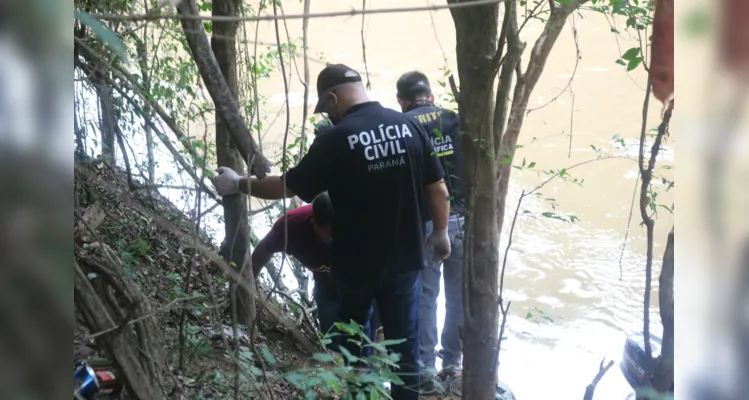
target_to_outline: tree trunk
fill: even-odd
[[[490,399],[495,397],[497,377],[497,343],[499,324],[499,236],[502,227],[512,161],[530,95],[539,79],[549,55],[569,15],[587,0],[574,0],[565,5],[553,1],[549,19],[531,54],[527,72],[523,74],[518,64],[525,45],[518,40],[515,4],[508,4],[500,42],[498,47],[498,4],[451,10],[456,30],[456,49],[461,94],[458,99],[463,135],[464,180],[467,188],[467,195],[463,293],[465,322],[462,331],[465,358],[463,377],[464,397],[470,399]],[[500,93],[509,94],[511,83],[507,81],[515,70],[517,79],[506,124],[508,102],[500,98],[495,105],[493,84],[503,58]],[[507,45],[507,54],[501,58],[505,41]]]
[[[254,277],[252,273],[251,257],[247,257],[250,242],[247,197],[240,194],[232,196],[225,197],[223,202],[225,223],[225,238],[222,251],[225,259],[236,268],[240,268],[242,277],[250,282],[250,287],[254,288]],[[237,29],[237,22],[224,22],[214,21],[213,26],[213,34],[211,40],[211,45],[214,55],[227,86],[234,99],[238,96],[235,37]],[[215,136],[217,160],[219,166],[225,166],[237,171],[245,170],[245,163],[232,137],[229,125],[221,113],[216,113],[216,131]],[[239,321],[251,328],[255,317],[255,293],[234,284],[231,286],[236,289],[231,291],[235,296]],[[235,0],[214,0],[212,4],[212,12],[214,16],[238,16]]]
[[[467,134],[462,136],[464,182],[468,187],[464,244],[463,293],[464,320],[462,335],[464,349],[463,396],[468,399],[494,399],[497,379],[497,367],[494,361],[498,331],[498,288],[499,232],[495,223],[497,212],[497,170],[494,158],[494,139],[492,125],[494,100],[492,83],[495,78],[494,56],[497,50],[498,4],[451,10],[456,29],[456,50],[461,93],[458,99],[462,128]]]
[[[172,390],[174,382],[165,383],[162,373],[166,368],[164,346],[157,317],[153,316],[134,322],[136,317],[151,314],[153,310],[148,300],[135,285],[124,279],[120,273],[122,266],[113,251],[105,243],[95,242],[85,249],[77,246],[74,264],[74,290],[75,306],[82,316],[91,332],[102,332],[96,339],[97,345],[101,347],[117,369],[118,377],[126,389],[130,398],[138,400],[156,400],[165,398],[165,393]],[[82,242],[81,234],[88,228],[79,228],[76,232],[76,243]],[[102,277],[93,282],[86,276],[93,272]],[[82,222],[77,220],[79,227],[85,226]]]
[[[135,34],[130,35],[136,42],[136,47],[138,62],[141,72],[143,87],[147,93],[151,93],[151,82],[148,65],[148,55],[146,46],[144,41]],[[155,183],[155,162],[154,151],[153,132],[149,124],[144,123],[144,130],[146,138],[147,152],[147,170],[149,183]],[[153,119],[153,111],[148,103],[144,103],[143,110],[146,114],[143,119]],[[148,29],[146,25],[144,32]],[[148,37],[145,33],[143,37]]]
[[[206,36],[202,21],[193,19],[181,19],[181,23],[189,47],[204,83],[214,103],[217,115],[221,116],[229,133],[235,142],[243,160],[249,160],[251,164],[251,173],[263,179],[271,169],[271,163],[260,152],[248,128],[242,119],[236,98],[236,90],[231,90],[222,73],[224,68],[219,66]],[[183,0],[176,7],[180,15],[199,15],[195,0]],[[218,34],[216,28],[223,23],[214,22],[214,33]],[[232,54],[234,54],[234,34],[231,40]],[[231,32],[236,31],[236,23],[232,23]],[[232,6],[236,13],[236,7],[232,2]]]
[[[96,85],[96,90],[99,101],[100,114],[101,154],[104,160],[111,165],[115,165],[115,136],[116,138],[115,126],[117,123],[113,108],[112,99],[113,89],[103,81],[105,80],[99,76]],[[103,73],[96,71],[97,75]]]
[[[652,384],[654,389],[661,393],[667,393],[674,383],[674,273],[674,230],[673,226],[668,238],[666,248],[664,253],[659,283],[659,294],[660,312],[663,328],[663,336],[662,340],[661,353],[658,359],[653,373]]]

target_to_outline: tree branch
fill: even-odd
[[[201,21],[197,19],[182,19],[181,24],[190,49],[204,83],[215,104],[216,110],[224,120],[234,141],[244,160],[252,160],[251,173],[263,179],[271,169],[271,163],[260,152],[248,128],[242,119],[237,102],[230,90],[222,74],[212,50]],[[183,16],[200,16],[194,0],[182,0],[177,7],[178,13]]]
[[[493,124],[494,135],[496,138],[494,151],[495,157],[499,157],[501,144],[501,139],[504,134],[507,122],[507,118],[510,108],[509,95],[512,89],[513,73],[520,61],[525,48],[526,44],[520,41],[518,34],[517,13],[517,6],[515,2],[508,2],[506,6],[503,25],[503,33],[506,37],[507,45],[507,50],[501,62],[501,69],[495,101]]]
[[[361,37],[362,53],[366,77],[367,78],[366,83],[366,89],[371,91],[371,85],[366,54],[366,47],[364,30],[365,26],[365,20],[366,14],[362,12],[361,29],[360,33]],[[362,0],[362,10],[365,11],[366,9],[366,0]]]
[[[308,100],[309,94],[310,74],[308,48],[308,34],[309,18],[304,18],[302,27],[303,37],[303,54],[304,80],[303,84],[304,88],[303,113],[302,117],[301,138],[302,136],[300,149],[299,160],[303,155],[302,153],[306,146],[306,138],[305,131],[308,115],[308,107],[309,109]],[[309,14],[311,0],[304,0],[304,13]]]
[[[348,11],[342,11],[319,13],[311,13],[287,15],[282,17],[271,15],[254,16],[244,17],[228,17],[204,16],[197,14],[182,14],[178,16],[165,14],[159,14],[151,13],[135,15],[90,14],[93,17],[101,20],[124,21],[156,20],[178,18],[182,20],[201,21],[229,21],[237,22],[260,21],[272,21],[280,19],[326,18],[333,17],[348,17],[366,14],[383,14],[440,10],[445,9],[454,9],[469,8],[500,3],[513,0],[478,0],[474,1],[416,7],[386,8],[379,9],[361,10],[352,9]],[[191,0],[183,0],[183,3]]]
[[[650,321],[650,301],[652,281],[652,270],[654,239],[654,221],[648,214],[647,208],[651,201],[648,196],[652,174],[663,137],[667,133],[673,107],[672,101],[665,113],[652,147],[647,166],[645,164],[645,145],[647,129],[647,118],[652,84],[649,80],[643,104],[641,135],[640,137],[638,165],[642,180],[640,194],[640,211],[642,220],[646,227],[647,241],[645,288],[643,310],[643,333],[645,344],[646,358],[652,360],[652,352],[649,329]]]
[[[614,361],[610,360],[606,366],[604,367],[605,358],[601,361],[598,372],[591,383],[586,387],[584,398],[583,400],[593,400],[595,390],[597,385],[610,368],[614,365]]]

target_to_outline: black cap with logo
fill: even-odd
[[[319,73],[317,80],[317,84],[318,100],[313,113],[319,113],[323,111],[325,96],[323,96],[336,86],[346,83],[361,82],[362,80],[361,75],[349,67],[343,64],[329,64]]]

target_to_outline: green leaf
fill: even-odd
[[[387,370],[382,370],[381,373],[382,378],[396,385],[402,385],[403,383],[402,379],[395,373],[391,371]],[[436,370],[435,373],[436,375]]]
[[[74,18],[90,28],[97,36],[109,46],[111,50],[115,52],[122,60],[127,60],[127,55],[124,47],[121,41],[113,31],[106,27],[99,21],[91,16],[87,13],[76,9],[74,12]]]
[[[249,367],[250,373],[256,377],[259,377],[263,375],[262,370],[253,365],[250,365]]]
[[[382,345],[383,346],[391,346],[400,344],[405,342],[406,341],[405,337],[404,339],[401,339],[385,340],[378,343]]]
[[[635,69],[641,64],[642,60],[640,57],[638,57],[634,59],[629,61],[629,62],[627,65],[627,70],[628,72],[633,70]]]
[[[299,373],[289,373],[291,374],[287,374],[284,378],[290,383],[297,388],[303,390],[306,388],[304,382],[307,380],[307,376],[304,375]]]
[[[528,311],[525,317],[527,319],[531,319],[533,316],[533,314],[529,312]]]
[[[622,55],[622,59],[629,61],[631,61],[634,59],[639,57],[640,51],[640,47],[634,47],[629,49]]]
[[[334,359],[330,354],[324,353],[315,353],[312,358],[319,362],[326,363],[335,361],[334,360]]]
[[[353,363],[359,361],[359,357],[354,356],[354,355],[344,347],[343,346],[339,346],[339,348],[341,352],[346,358],[348,362]]]
[[[352,320],[348,323],[338,322],[335,323],[335,327],[347,334],[354,336],[363,334],[362,327],[357,323]]]
[[[528,166],[528,168],[534,168],[536,164],[536,162],[530,162]]]
[[[272,366],[276,364],[277,362],[276,358],[273,355],[268,349],[265,345],[261,347],[261,352],[264,358],[268,364]]]

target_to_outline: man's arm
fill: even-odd
[[[443,179],[436,182],[426,185],[427,200],[430,208],[433,226],[434,231],[446,230],[448,226],[450,209],[449,194],[447,187]]]
[[[281,176],[270,176],[263,179],[252,178],[244,177],[240,179],[238,184],[240,192],[261,199],[272,200],[295,197],[295,193],[285,186],[284,182]]]
[[[262,238],[253,251],[251,256],[253,273],[256,278],[262,270],[270,261],[273,255],[277,252],[284,251],[284,233],[285,229],[284,216],[281,216],[280,219],[275,222],[266,236]]]
[[[266,246],[265,238],[260,241],[253,251],[251,256],[253,273],[254,277],[257,278],[259,274],[262,270],[270,261],[274,253],[269,251]]]

